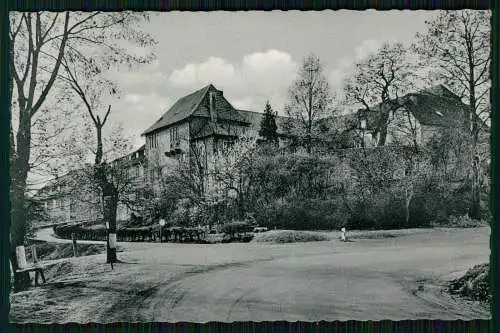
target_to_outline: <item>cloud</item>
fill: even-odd
[[[333,91],[335,91],[339,98],[342,98],[343,94],[342,91],[344,82],[349,76],[352,72],[356,63],[360,62],[367,58],[367,57],[375,52],[382,46],[385,41],[380,39],[369,39],[364,41],[355,47],[350,57],[344,57],[340,59],[337,65],[330,73],[329,78],[329,82],[331,86]]]
[[[227,80],[232,78],[234,74],[234,66],[223,59],[216,57],[210,57],[208,60],[200,64],[192,63],[188,64],[183,68],[179,70],[174,70],[168,79],[173,85],[181,87],[191,86],[197,84],[204,84],[209,82],[216,78],[219,80]]]
[[[180,88],[194,90],[211,83],[224,92],[230,102],[236,107],[259,111],[263,110],[266,100],[270,100],[277,110],[281,110],[286,99],[286,93],[289,86],[296,77],[297,64],[288,53],[272,49],[264,52],[256,52],[244,55],[240,61],[233,63],[218,57],[210,57],[204,62],[186,64],[183,68],[172,71],[168,79],[171,85]]]
[[[163,72],[161,70],[161,63],[159,60],[155,60],[151,63],[132,70],[130,70],[123,68],[118,68],[108,73],[108,76],[113,80],[119,83],[119,89],[125,94],[132,92],[136,93],[147,94],[153,92],[160,94],[165,92],[164,91],[169,82],[168,76]]]
[[[144,130],[158,120],[159,116],[165,112],[173,103],[172,99],[164,97],[156,93],[152,92],[153,93],[145,94],[129,93],[118,99],[113,104],[113,110],[115,110],[110,117],[114,122],[120,122],[125,130],[125,135],[131,138],[139,146],[144,140],[139,136]]]
[[[357,61],[362,60],[369,56],[371,54],[375,52],[381,47],[384,42],[385,41],[383,41],[379,39],[369,39],[364,41],[359,45],[355,48],[355,57]]]

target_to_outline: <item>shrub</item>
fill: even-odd
[[[230,236],[233,237],[236,235],[243,234],[249,232],[250,232],[254,229],[250,223],[246,222],[239,221],[235,221],[235,222],[228,223],[223,225],[221,232],[225,234]]]
[[[482,265],[477,265],[467,271],[465,275],[452,281],[449,286],[449,291],[454,294],[458,294],[471,299],[484,302],[491,301],[491,295],[489,285],[489,264],[480,264]]]
[[[299,231],[285,230],[280,230],[278,231],[271,231],[264,233],[256,235],[253,240],[255,242],[262,242],[285,243],[307,242],[320,241],[327,241],[332,239],[327,235],[322,233],[316,232]]]
[[[488,225],[488,222],[483,220],[479,220],[471,219],[468,214],[464,214],[466,215],[458,216],[452,216],[448,217],[448,219],[439,223],[434,223],[435,226],[458,227],[456,228],[474,228],[476,227]]]

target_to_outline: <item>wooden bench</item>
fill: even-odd
[[[31,249],[33,264],[28,266],[25,253],[24,246],[20,246],[16,248],[16,253],[18,265],[18,269],[15,270],[15,274],[35,272],[35,280],[34,282],[35,286],[38,286],[38,280],[41,276],[43,283],[47,283],[43,271],[43,265],[38,262],[36,251],[36,246],[32,244]]]

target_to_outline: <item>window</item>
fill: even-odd
[[[230,148],[232,147],[233,143],[232,141],[224,141],[223,140],[222,145],[223,152],[225,152]]]
[[[170,139],[171,145],[177,144],[178,140],[178,127],[173,127],[171,128],[170,129]]]
[[[134,178],[134,177],[138,177],[139,172],[138,171],[138,167],[134,166],[132,166],[128,171],[129,177]]]
[[[70,220],[75,220],[76,218],[76,203],[73,201],[71,201],[70,204]]]
[[[142,166],[138,166],[138,175],[139,177],[143,177],[144,173],[144,170]]]
[[[149,138],[149,147],[152,148],[157,148],[158,146],[158,133],[153,133]]]

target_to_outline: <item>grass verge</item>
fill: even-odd
[[[301,231],[283,230],[275,230],[262,233],[257,233],[252,241],[253,242],[260,242],[285,243],[309,242],[320,241],[328,241],[332,239],[331,236],[324,233],[316,232]]]

